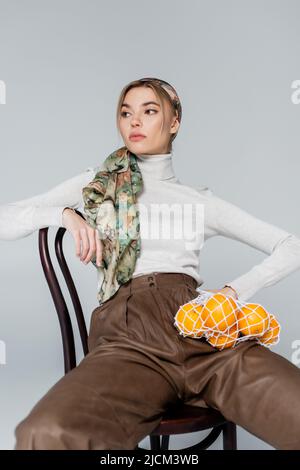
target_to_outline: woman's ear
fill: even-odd
[[[177,133],[178,130],[180,126],[180,123],[178,119],[178,116],[175,116],[172,121],[171,128],[171,133],[173,134]]]

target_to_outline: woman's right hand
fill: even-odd
[[[98,231],[87,224],[85,220],[70,208],[64,208],[62,217],[63,225],[72,235],[75,241],[76,251],[76,256],[80,256],[80,260],[86,265],[94,256],[96,253],[96,262],[97,266],[100,266],[102,262],[102,257],[103,245],[102,241],[98,236]]]

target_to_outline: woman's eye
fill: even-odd
[[[124,117],[126,117],[126,114],[130,114],[128,112],[124,111],[122,113],[121,111],[121,116]],[[146,112],[150,111],[154,111],[154,113],[157,113],[157,110],[153,109],[148,109],[144,112],[148,113]]]

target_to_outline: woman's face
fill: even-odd
[[[155,94],[151,88],[147,87],[134,87],[127,92],[123,101],[120,113],[119,126],[121,135],[125,145],[132,152],[138,154],[159,154],[168,152],[168,145],[171,135],[177,132],[179,125],[177,117],[173,116],[171,108],[166,99],[164,99],[165,107],[165,125],[161,128],[163,120],[163,113]],[[145,137],[138,140],[134,140],[130,137],[132,133],[141,134]]]

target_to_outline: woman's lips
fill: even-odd
[[[137,141],[141,140],[145,138],[145,136],[139,135],[135,136],[132,136],[128,138],[132,141]]]

